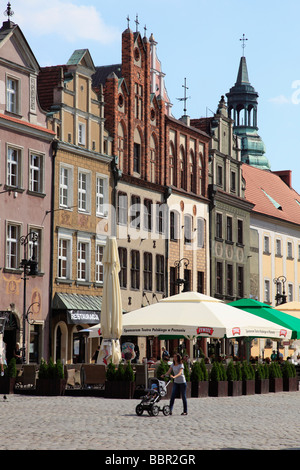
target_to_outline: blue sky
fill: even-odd
[[[96,66],[121,63],[121,35],[127,26],[126,17],[130,16],[130,28],[135,31],[136,25],[134,21],[138,14],[139,30],[143,33],[146,25],[148,38],[152,32],[158,44],[157,51],[165,77],[166,88],[173,106],[173,116],[178,119],[183,113],[183,103],[176,98],[183,97],[183,84],[186,77],[188,89],[187,113],[193,118],[208,116],[215,111],[221,95],[225,95],[235,83],[242,50],[240,38],[245,34],[247,40],[245,50],[250,82],[259,94],[258,115],[258,131],[266,146],[266,155],[270,161],[272,170],[292,170],[292,186],[300,194],[300,30],[299,26],[300,10],[300,0],[213,0],[154,0],[148,1],[134,0],[27,0],[11,0],[11,6],[14,13],[12,20],[20,26],[40,66],[65,64],[75,49],[88,48]],[[7,2],[3,1],[2,12],[6,9]]]

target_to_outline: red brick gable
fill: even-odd
[[[291,188],[281,179],[279,175],[271,171],[259,169],[243,163],[242,167],[242,171],[246,184],[246,188],[245,195],[246,199],[255,204],[253,211],[272,217],[278,218],[293,223],[300,224],[300,196],[295,190]]]
[[[38,76],[37,87],[39,100],[41,107],[48,112],[53,104],[53,92],[54,88],[60,85],[62,77],[63,72],[68,68],[65,64],[60,66],[47,67],[41,68],[40,72]]]

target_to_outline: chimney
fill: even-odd
[[[283,170],[281,171],[273,171],[273,173],[279,176],[282,180],[288,187],[292,188],[292,171],[290,170]]]

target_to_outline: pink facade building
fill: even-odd
[[[46,115],[39,106],[36,88],[39,66],[26,40],[19,27],[11,21],[8,7],[8,21],[4,22],[0,30],[0,247],[0,319],[6,311],[8,318],[5,324],[3,338],[6,345],[7,361],[13,356],[16,343],[20,343],[23,361],[39,363],[42,357],[49,358],[49,286],[51,247],[51,192],[53,152],[52,145],[54,134],[46,128]]]

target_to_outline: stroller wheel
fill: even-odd
[[[159,413],[159,407],[157,405],[153,405],[155,406],[152,406],[152,414],[153,416],[157,416]]]
[[[163,413],[166,417],[167,416],[170,414],[170,409],[169,405],[167,405],[163,407]]]
[[[143,414],[143,409],[142,404],[141,406],[140,404],[136,406],[136,413],[139,417],[140,416]]]

